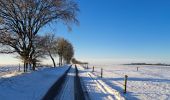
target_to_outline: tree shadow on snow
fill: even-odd
[[[119,92],[121,95],[122,96],[126,98],[126,100],[138,100],[140,99],[136,98],[136,94],[135,96],[133,92],[129,92],[127,87],[127,92],[125,95],[124,90],[124,85],[120,83],[122,86],[123,87],[121,87],[117,85],[112,82],[114,80],[111,80],[107,78],[105,79],[103,79],[106,83],[108,85]],[[123,78],[119,79],[123,81],[124,79]]]
[[[112,80],[114,80],[114,78],[109,79],[111,78],[102,78],[102,79],[98,77],[93,79],[98,80],[102,80],[109,86],[113,89],[119,92],[121,96],[126,98],[126,100],[138,100],[140,99],[136,98],[136,94],[135,96],[134,93],[127,91],[127,93],[126,94],[122,93],[124,92],[123,85],[122,87],[118,86],[117,85],[112,83]],[[95,97],[95,100],[101,100],[101,98],[107,97],[107,96],[112,94],[101,93],[92,91],[88,91],[90,94],[95,95],[96,99]],[[86,80],[85,82],[87,82],[89,84],[94,84],[92,79],[88,77],[81,77],[81,79]],[[121,79],[117,79],[120,80],[124,80],[122,77]],[[88,85],[86,83],[84,84]],[[114,96],[114,94],[111,95]]]
[[[105,82],[114,89],[115,89],[120,92],[121,92],[122,95],[128,100],[137,100],[139,99],[135,97],[136,95],[135,96],[133,92],[129,92],[127,87],[127,93],[125,94],[123,94],[124,89],[122,88],[124,88],[123,84],[118,81],[120,81],[124,82],[124,78],[103,78],[101,79]],[[170,80],[166,79],[162,79],[152,78],[142,78],[130,77],[129,76],[128,81],[132,81],[147,82],[160,82],[163,83],[161,82],[170,83]],[[113,83],[113,81],[117,81],[118,83],[122,85],[122,87],[119,86]]]

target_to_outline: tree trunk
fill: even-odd
[[[26,68],[25,61],[24,62],[24,72],[26,72]]]
[[[59,68],[60,66],[60,55],[59,57]]]
[[[61,57],[61,67],[62,65],[62,55]]]
[[[26,68],[26,73],[28,70],[28,63],[24,64],[27,66],[25,66]]]
[[[50,52],[49,53],[50,57],[53,62],[53,66],[56,67],[55,61]]]
[[[37,62],[33,62],[33,68],[32,66],[33,71],[35,71],[36,63]]]
[[[32,68],[32,64],[30,62],[29,64],[29,70],[33,69]]]

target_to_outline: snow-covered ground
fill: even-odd
[[[116,90],[108,85],[99,78],[87,70],[86,70],[82,67],[80,66],[78,67],[79,71],[79,75],[81,78],[82,84],[85,86],[83,86],[86,91],[88,95],[87,97],[91,100],[125,100],[125,98]]]
[[[85,87],[91,100],[125,100],[123,99],[132,100],[170,100],[170,66],[135,66],[120,65],[116,65],[114,66],[95,66],[94,72],[92,72],[92,66],[90,66],[90,69],[84,69],[83,67],[79,66],[78,67],[80,74],[81,79],[84,84],[84,89]],[[13,68],[11,68],[11,70],[5,68],[1,68],[0,73],[0,99],[5,100],[40,100],[45,94],[52,85],[68,68],[68,66],[64,66],[66,67],[54,68],[42,68],[37,71],[25,73],[17,71],[17,67]],[[128,94],[123,94],[124,88],[124,76],[128,74],[127,93]],[[102,67],[103,69],[103,78],[100,78],[100,73]],[[70,86],[71,81],[66,85]],[[137,72],[137,67],[138,67],[138,71]]]
[[[114,66],[109,66],[111,67],[105,66],[95,66],[95,72],[91,73],[89,73],[97,77],[99,77],[95,79],[104,83],[102,84],[107,84],[104,86],[110,87],[114,90],[115,90],[119,91],[122,96],[129,100],[139,100],[137,99],[144,100],[170,100],[170,66],[133,66],[121,65],[118,65]],[[127,94],[123,94],[124,88],[124,76],[127,75],[128,75],[127,91]],[[100,76],[101,68],[103,68],[103,77],[101,80]],[[93,69],[89,69],[88,72],[91,72],[92,70]],[[137,72],[137,67],[139,67],[139,69]],[[90,66],[91,68],[93,67],[91,66]]]
[[[64,73],[68,68],[68,66],[63,66],[65,67],[53,68],[45,68],[37,71],[25,73],[19,72],[12,72],[8,74],[2,75],[0,77],[0,99],[5,100],[38,100],[42,99],[42,98],[48,90],[60,76],[62,76]]]
[[[8,74],[19,71],[19,66],[14,65],[10,65],[6,66],[8,65],[2,66],[1,64],[0,69],[0,77],[4,75]],[[20,66],[20,71],[23,70],[22,66],[21,68]]]

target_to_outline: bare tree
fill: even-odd
[[[58,38],[56,49],[57,53],[59,56],[59,66],[62,66],[63,56],[64,52],[64,48],[66,48],[66,42],[64,41],[67,41],[63,38]]]
[[[72,44],[67,40],[63,38],[58,38],[57,45],[57,51],[56,49],[58,56],[59,54],[59,65],[61,66],[63,64],[63,60],[65,60],[67,64],[68,63],[69,63],[74,54],[74,52]]]
[[[33,44],[35,48],[34,49],[35,52],[34,53],[32,56],[32,58],[27,59],[28,64],[30,64],[30,68],[32,65],[32,69],[35,70],[36,64],[38,62],[39,62],[44,58],[46,58],[47,53],[44,49],[45,44],[46,42],[46,38],[44,36],[40,36],[36,35],[36,36],[33,41],[34,41]],[[22,60],[24,63],[24,61],[26,59],[22,58],[22,56],[17,57]],[[24,69],[27,70],[27,69],[28,68]]]
[[[74,50],[72,44],[70,42],[66,41],[66,47],[64,49],[63,57],[66,63],[69,64],[71,60],[74,55]]]
[[[1,51],[1,53],[8,53],[6,54],[13,53],[17,53],[23,60],[25,68],[23,69],[27,68],[28,64],[32,59],[32,62],[35,54],[36,46],[34,45],[34,41],[39,30],[44,26],[52,22],[56,22],[61,21],[67,25],[68,27],[73,23],[78,23],[78,21],[76,18],[77,13],[79,10],[77,4],[74,0],[0,0],[0,44],[3,45]]]
[[[32,58],[30,58],[30,62],[33,66],[32,65],[33,70],[35,70],[36,64],[36,63],[41,61],[41,59],[46,58],[47,53],[46,52],[44,49],[45,44],[46,42],[46,38],[42,36],[38,36],[38,34],[35,39],[33,45],[34,43],[35,48],[35,52],[32,56]]]
[[[57,39],[54,34],[51,34],[49,33],[45,35],[45,40],[44,47],[44,51],[48,52],[47,53],[47,56],[48,54],[53,62],[54,67],[56,67],[56,65],[55,61],[53,57],[53,55],[57,55],[56,49]]]

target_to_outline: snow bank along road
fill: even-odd
[[[44,68],[44,69],[32,72],[24,73],[13,73],[5,75],[0,77],[0,100],[41,100],[44,95],[46,94],[49,89],[54,83],[55,82],[68,70],[69,66],[63,66],[65,67],[49,68]]]
[[[37,71],[24,73],[20,72],[14,72],[0,76],[0,100],[84,100],[83,95],[83,91],[79,88],[81,88],[81,84],[79,80],[78,81],[79,77],[75,73],[75,68],[74,66],[72,67],[66,65],[66,66],[54,68],[44,68]]]

